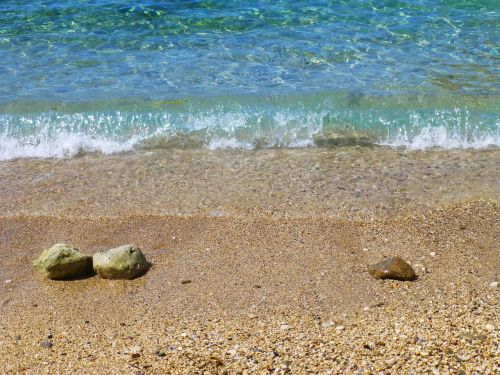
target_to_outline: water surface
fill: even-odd
[[[329,146],[364,143],[423,148],[437,146],[446,148],[469,147],[481,148],[500,145],[499,80],[500,11],[495,1],[281,1],[259,0],[250,2],[205,0],[201,1],[27,0],[3,0],[0,8],[0,159],[28,156],[67,156],[82,150],[97,150],[109,153],[137,148],[176,147],[240,148]]]

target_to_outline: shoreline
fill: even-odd
[[[499,150],[453,150],[401,152],[397,150],[355,147],[346,147],[335,149],[304,149],[237,151],[185,150],[160,150],[120,155],[91,155],[66,159],[23,159],[0,163],[0,212],[4,215],[38,215],[84,217],[137,215],[232,217],[328,217],[340,219],[374,219],[385,216],[405,216],[424,213],[428,210],[476,200],[498,200],[500,189],[497,182]]]

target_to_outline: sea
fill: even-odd
[[[1,0],[0,5],[0,160],[27,158],[67,158],[87,153],[108,154],[160,149],[215,149],[340,148],[347,146],[375,146],[413,150],[498,148],[500,144],[500,9],[498,1],[478,0],[358,0],[325,1],[271,0],[236,1],[232,0]]]

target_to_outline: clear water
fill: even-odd
[[[444,147],[487,147],[500,145],[500,55],[500,7],[496,1],[284,1],[256,0],[251,2],[225,1],[2,0],[0,6],[0,160],[28,156],[67,156],[82,150],[116,152],[138,147],[196,147],[225,148],[336,146],[346,144],[386,144],[411,148]]]

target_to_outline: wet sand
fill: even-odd
[[[248,152],[164,151],[113,156],[90,155],[66,160],[20,160],[0,163],[0,292],[0,373],[104,373],[158,374],[163,373],[378,373],[459,373],[494,373],[499,370],[499,290],[494,283],[500,278],[498,182],[498,150],[405,152],[382,149],[265,150]],[[124,243],[138,243],[154,266],[144,277],[131,281],[113,281],[94,278],[70,281],[49,281],[36,274],[30,263],[43,248],[62,241],[73,243],[86,254]],[[376,281],[366,271],[366,266],[391,255],[400,255],[413,265],[419,277],[415,282]]]

